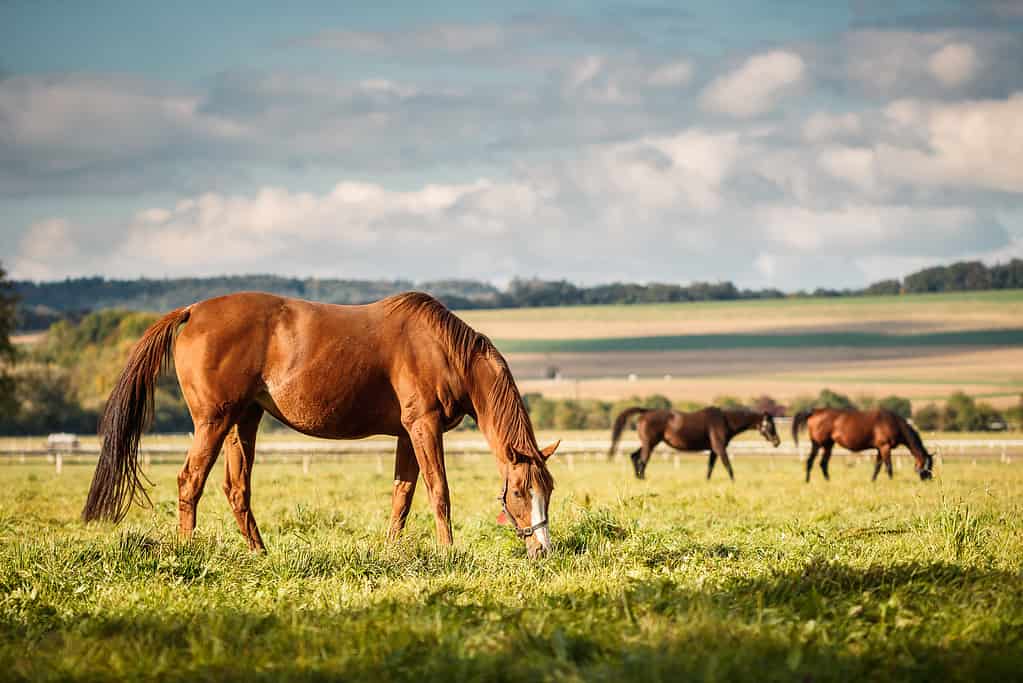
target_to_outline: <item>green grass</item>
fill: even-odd
[[[649,680],[1012,680],[1023,663],[1023,465],[948,463],[930,485],[917,481],[907,463],[892,481],[869,482],[869,468],[836,455],[831,482],[802,483],[802,465],[789,456],[772,461],[737,458],[737,482],[703,481],[703,457],[689,456],[678,470],[663,455],[652,461],[647,482],[631,480],[622,464],[563,459],[552,466],[559,483],[550,511],[556,552],[544,561],[529,562],[514,536],[493,524],[499,483],[493,463],[453,460],[450,467],[456,538],[453,550],[434,546],[432,518],[417,499],[406,540],[392,547],[382,541],[389,505],[390,477],[377,474],[374,463],[315,464],[309,477],[296,465],[257,464],[253,504],[270,552],[256,557],[246,551],[219,488],[219,467],[201,505],[199,534],[191,544],[175,541],[175,466],[154,467],[154,510],[134,512],[123,526],[83,526],[76,520],[92,468],[70,465],[59,478],[45,465],[3,466],[0,475],[0,677],[10,680],[154,679],[159,680]]]
[[[898,335],[860,332],[781,333],[775,334],[707,334],[606,338],[556,339],[528,339],[494,340],[503,353],[574,353],[628,351],[680,351],[684,350],[785,349],[832,347],[881,348],[951,346],[1023,346],[1023,327],[1018,329],[978,330]]]

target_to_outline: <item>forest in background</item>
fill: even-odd
[[[975,260],[928,268],[899,279],[884,280],[856,290],[820,289],[787,293],[774,289],[740,289],[730,282],[678,284],[662,283],[616,283],[586,287],[567,282],[536,279],[514,279],[505,290],[481,281],[452,279],[431,281],[292,278],[270,275],[254,275],[195,278],[114,280],[96,277],[47,282],[15,281],[12,286],[19,299],[17,329],[21,331],[44,330],[59,320],[77,321],[93,310],[117,308],[139,311],[165,311],[204,299],[238,291],[265,291],[281,295],[339,304],[360,304],[412,289],[430,292],[452,309],[507,308],[613,304],[670,303],[693,301],[718,301],[813,296],[893,295],[938,292],[1023,289],[1023,259],[1014,259],[1008,263],[989,266]]]

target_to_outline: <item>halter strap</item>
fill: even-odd
[[[517,523],[514,517],[507,508],[506,499],[509,483],[507,477],[504,483],[504,487],[502,493],[497,499],[501,504],[506,517],[514,527],[515,532],[518,537],[523,540],[533,535],[535,531],[548,526],[548,520],[546,516],[541,522],[528,527],[518,527]]]

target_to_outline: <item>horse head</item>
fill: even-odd
[[[539,457],[512,452],[512,460],[504,467],[504,482],[502,491],[498,499],[502,507],[497,519],[498,523],[513,527],[517,536],[525,543],[528,557],[534,558],[548,554],[551,548],[548,512],[554,482],[546,466],[546,461],[558,448],[560,440],[539,452]]]
[[[773,416],[766,412],[762,414],[758,427],[758,430],[764,438],[772,443],[774,447],[780,446],[780,438],[777,433]]]

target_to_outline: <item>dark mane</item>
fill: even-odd
[[[477,332],[454,314],[435,298],[423,292],[407,292],[383,300],[390,312],[401,312],[424,322],[444,341],[463,375],[469,375],[473,364],[479,360],[489,362],[496,372],[497,378],[488,397],[496,437],[514,451],[530,458],[530,482],[538,484],[550,493],[554,487],[554,481],[539,450],[530,420],[520,393],[504,357],[486,336]]]

